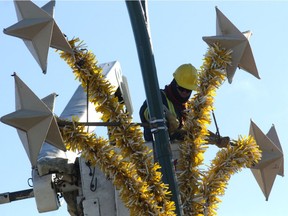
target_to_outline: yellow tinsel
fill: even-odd
[[[244,138],[240,137],[236,142],[235,140],[233,145],[230,145],[226,148],[218,152],[214,160],[212,160],[211,164],[209,169],[203,178],[203,197],[205,201],[204,210],[205,215],[209,216],[216,215],[216,210],[218,205],[221,201],[217,196],[224,196],[225,190],[232,175],[239,171],[243,168],[246,167],[250,168],[255,164],[261,159],[261,152],[253,137],[249,136]]]
[[[115,186],[120,189],[121,198],[122,198],[126,205],[130,210],[131,215],[147,215],[148,212],[154,213],[150,215],[160,215],[159,207],[154,200],[153,195],[149,192],[147,183],[143,181],[136,171],[135,165],[127,161],[123,161],[122,157],[113,150],[113,146],[110,145],[108,141],[102,138],[98,138],[95,134],[85,132],[85,126],[77,126],[76,122],[74,125],[61,128],[62,136],[70,150],[81,150],[82,156],[94,166],[97,164],[104,173],[111,178]]]
[[[75,151],[80,151],[83,157],[94,165],[98,165],[103,172],[111,177],[115,186],[119,189],[121,198],[130,211],[131,215],[174,215],[175,205],[170,199],[170,193],[167,186],[161,180],[160,165],[154,163],[150,152],[144,144],[140,128],[132,124],[131,117],[124,111],[124,107],[113,94],[113,88],[107,80],[103,77],[101,68],[97,67],[97,61],[93,53],[84,48],[82,42],[76,45],[80,39],[72,39],[70,44],[74,51],[74,55],[62,51],[61,56],[71,67],[76,77],[81,83],[84,89],[88,89],[90,103],[94,103],[97,112],[102,113],[102,121],[119,122],[119,126],[108,128],[109,136],[109,141],[98,137],[94,134],[85,132],[84,127],[77,124],[77,121],[73,121],[73,125],[61,128],[62,135],[68,148]],[[185,215],[216,215],[217,204],[222,201],[217,197],[223,195],[228,181],[232,175],[243,167],[249,167],[261,158],[260,151],[253,138],[249,137],[244,139],[240,138],[234,145],[220,151],[212,162],[210,168],[205,172],[199,168],[203,164],[204,156],[207,146],[205,141],[209,133],[207,129],[211,122],[210,115],[213,106],[215,93],[225,79],[226,68],[231,62],[231,51],[222,48],[215,43],[206,53],[199,77],[199,89],[197,93],[187,104],[187,118],[183,127],[189,132],[180,146],[180,156],[177,167],[179,171],[178,180],[181,198]]]
[[[194,96],[194,97],[187,102],[187,113],[184,128],[188,133],[184,140],[180,145],[180,150],[179,169],[182,173],[178,176],[179,186],[181,193],[181,197],[183,204],[183,208],[185,215],[196,215],[201,211],[203,203],[203,199],[201,199],[201,191],[200,191],[202,172],[198,167],[203,164],[203,155],[207,147],[205,139],[209,133],[207,129],[211,122],[210,113],[213,108],[214,96],[216,95],[216,91],[225,79],[225,68],[231,61],[230,52],[224,52],[218,45],[210,47],[205,57],[204,62],[199,75],[199,87],[198,91]]]
[[[132,124],[132,121],[128,114],[124,112],[123,105],[119,103],[117,98],[113,94],[112,87],[108,81],[102,76],[102,69],[97,66],[97,62],[94,54],[84,48],[82,43],[76,44],[80,39],[74,39],[69,42],[74,51],[74,55],[65,52],[61,52],[61,56],[71,67],[76,77],[81,83],[85,91],[88,87],[89,98],[90,102],[94,103],[97,112],[102,113],[102,121],[120,122],[120,126],[114,127],[109,127],[109,139],[110,143],[114,143],[119,152],[118,155],[117,164],[109,164],[99,165],[103,172],[107,174],[107,166],[113,166],[115,174],[113,176],[114,183],[117,184],[120,191],[120,195],[126,206],[130,209],[131,215],[163,215],[174,215],[175,206],[174,202],[170,201],[170,193],[167,186],[161,182],[161,174],[159,171],[159,165],[153,163],[153,159],[148,148],[144,144],[142,133],[139,127]],[[90,160],[94,164],[101,164],[99,159],[94,155],[94,151],[90,151],[86,149],[90,144],[83,147],[78,147],[82,152],[83,157]],[[129,185],[124,184],[121,173],[127,169],[130,170],[129,178]],[[108,152],[100,151],[107,157],[115,156],[115,150],[111,147],[106,149]],[[86,133],[86,140],[90,136]],[[138,185],[142,185],[140,188]]]

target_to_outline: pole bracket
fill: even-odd
[[[159,131],[160,130],[166,130],[167,128],[166,124],[166,120],[164,119],[154,119],[150,121],[150,123],[151,133],[155,133]]]

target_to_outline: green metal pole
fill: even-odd
[[[147,26],[147,12],[145,15],[146,6],[143,10],[143,2],[126,0],[126,3],[133,31],[139,58],[145,90],[150,117],[151,119],[158,126],[152,131],[155,143],[154,148],[156,159],[161,166],[161,171],[163,175],[162,179],[164,183],[168,184],[169,188],[172,193],[172,199],[175,203],[177,215],[182,215],[182,211],[180,203],[180,199],[174,169],[172,162],[172,155],[170,145],[169,137],[163,114],[163,107],[159,87],[156,68],[151,44]]]

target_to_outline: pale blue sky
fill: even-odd
[[[160,88],[170,82],[174,71],[180,64],[190,62],[198,68],[202,65],[203,56],[208,48],[202,37],[215,35],[216,27],[215,5],[232,21],[240,31],[252,30],[253,34],[250,42],[261,79],[259,80],[242,70],[236,70],[232,85],[226,81],[218,91],[215,100],[215,112],[221,135],[227,135],[236,140],[239,135],[248,135],[251,119],[266,133],[274,123],[285,155],[288,151],[287,144],[288,139],[287,126],[288,88],[287,84],[288,74],[288,22],[288,2],[283,1],[149,1],[148,5],[154,54]],[[138,111],[145,97],[141,73],[132,30],[125,2],[121,1],[56,1],[55,13],[54,17],[59,27],[69,38],[78,37],[85,42],[89,50],[93,51],[100,63],[118,60],[122,67],[123,74],[127,77],[134,109],[134,121],[139,122]],[[14,71],[31,88],[38,97],[42,98],[53,92],[59,94],[56,101],[55,114],[59,116],[79,84],[70,69],[51,47],[48,58],[48,69],[46,75],[42,74],[41,70],[21,39],[5,35],[1,30],[0,37],[1,56],[0,75],[0,97],[1,103],[0,116],[13,112],[15,108],[15,102],[14,79],[10,76]],[[288,183],[286,177],[277,176],[268,203],[262,193],[249,169],[245,169],[232,177],[218,210],[218,216],[271,216],[283,216],[288,215],[287,203]],[[17,191],[29,188],[26,180],[31,177],[30,163],[14,128],[1,123],[0,128],[1,144],[0,174],[0,193]],[[39,214],[36,207],[34,198],[23,201],[18,201],[0,206],[0,216],[32,215],[63,216],[68,215],[65,204],[57,211]],[[13,1],[0,1],[0,29],[5,28],[17,22]],[[207,152],[206,157],[207,165],[218,149],[213,146]],[[34,1],[41,8],[48,1]],[[211,125],[210,129],[215,131],[215,127]]]

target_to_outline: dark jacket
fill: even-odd
[[[173,80],[169,85],[165,86],[165,89],[161,89],[160,91],[163,105],[167,107],[170,112],[176,116],[180,124],[179,127],[180,128],[182,127],[182,123],[184,119],[183,111],[185,108],[185,104],[188,100],[190,96],[184,99],[185,98],[180,98],[176,88],[176,82],[173,78]],[[145,100],[143,104],[141,107],[139,112],[140,118],[142,123],[146,123],[149,122],[149,114],[148,110],[147,103]],[[147,141],[151,141],[153,140],[152,136],[151,129],[147,127],[144,127],[144,139]],[[170,137],[170,139],[174,139],[172,138]]]

